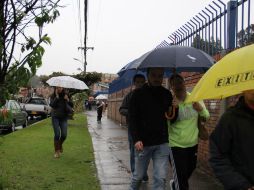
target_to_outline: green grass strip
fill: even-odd
[[[96,175],[96,170],[91,139],[88,131],[86,118],[84,114],[76,114],[73,120],[69,120],[68,131],[68,136],[63,146],[64,148],[64,152],[58,160],[53,157],[54,152],[53,145],[53,131],[50,118],[42,121],[28,128],[0,137],[0,189],[17,190],[35,190],[40,189],[47,190],[68,190],[72,189],[79,190],[95,190],[100,189],[99,182]]]

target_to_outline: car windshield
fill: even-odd
[[[47,105],[46,101],[42,99],[30,99],[30,101],[28,101],[28,103],[33,104],[43,105]]]

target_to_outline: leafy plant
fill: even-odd
[[[0,125],[7,125],[11,123],[13,119],[13,117],[12,112],[6,109],[7,108],[4,108],[0,109]]]
[[[0,3],[0,93],[0,106],[8,98],[10,94],[17,92],[19,86],[23,86],[23,84],[27,83],[31,76],[35,75],[36,71],[42,64],[42,57],[45,52],[43,45],[50,45],[51,41],[48,35],[43,33],[43,28],[46,24],[53,23],[60,14],[58,10],[60,0],[28,0],[30,1],[22,0],[1,0]],[[38,31],[36,32],[29,32],[30,27]]]

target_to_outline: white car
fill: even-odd
[[[23,103],[23,107],[31,118],[32,120],[34,116],[41,116],[42,118],[46,118],[50,115],[51,111],[51,108],[45,99],[41,97],[32,97],[28,99],[24,105]]]

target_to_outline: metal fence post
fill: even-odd
[[[193,47],[195,47],[194,41],[195,37],[194,35],[195,33],[195,27],[189,22],[186,23],[192,27],[191,31],[192,35],[191,33],[192,37],[193,41],[192,39]],[[193,30],[192,31],[192,29],[193,29]],[[192,47],[192,44],[191,45]]]
[[[236,28],[237,22],[236,24],[237,16],[237,0],[232,0],[227,3],[227,11],[228,15],[227,20],[227,45],[226,49],[229,50],[231,50],[235,48],[236,46]]]
[[[171,34],[168,38],[172,41],[175,46],[175,40],[172,36]]]
[[[188,38],[188,46],[190,46],[190,34],[188,28],[185,27],[185,25],[181,26],[183,27],[182,30],[188,33],[186,35],[187,37],[185,38]]]
[[[208,48],[207,46],[208,50],[207,48],[207,53],[210,54],[210,45],[211,33],[210,28],[211,22],[211,18],[209,14],[203,10],[201,11],[209,18],[208,23]]]

